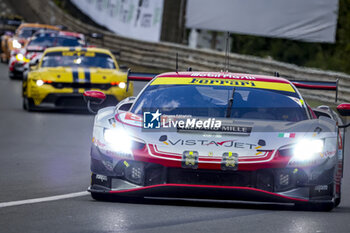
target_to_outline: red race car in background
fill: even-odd
[[[84,35],[80,33],[73,32],[67,31],[37,31],[29,40],[26,46],[16,52],[12,53],[9,63],[9,77],[23,79],[23,74],[29,67],[29,62],[33,59],[33,63],[38,62],[40,58],[46,48],[59,46],[70,47],[82,46],[85,47],[87,43]]]

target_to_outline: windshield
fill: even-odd
[[[56,37],[55,44],[55,46],[59,46],[72,47],[82,46],[83,44],[78,38],[72,37]]]
[[[80,52],[79,56],[76,52],[52,52],[46,54],[42,61],[42,67],[56,67],[60,66],[69,67],[93,67],[109,69],[116,69],[115,64],[113,59],[107,54],[102,53],[86,52]]]
[[[34,33],[40,29],[41,28],[22,28],[20,31],[18,36],[22,38],[27,38],[31,37]]]
[[[294,122],[308,119],[305,108],[302,105],[297,93],[281,91],[254,88],[240,87],[224,86],[196,85],[151,85],[141,94],[131,111],[136,114],[142,114],[143,111],[152,111],[159,109],[164,115],[186,115],[202,117],[225,117],[251,119],[260,119],[284,121],[292,121]],[[233,97],[232,107],[229,116],[226,116],[228,107],[230,106],[230,99]]]
[[[28,45],[31,46],[53,47],[58,46],[71,47],[75,47],[83,45],[77,38],[73,37],[69,37],[53,36],[49,35],[49,36],[44,35],[40,35],[36,37],[35,37],[30,41]]]
[[[36,37],[31,40],[28,44],[28,46],[36,46],[49,47],[53,46],[53,45],[55,38],[50,36],[39,36],[41,37]]]

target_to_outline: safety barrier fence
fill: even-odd
[[[80,21],[65,12],[58,7],[50,0],[30,0],[28,5],[41,19],[45,23],[52,23],[64,25],[69,29],[86,34],[95,33],[104,34],[103,40],[99,39],[91,39],[92,43],[116,51],[120,51],[120,61],[152,68],[156,68],[164,70],[175,71],[176,52],[178,57],[179,70],[186,70],[189,66],[195,71],[219,71],[225,69],[225,53],[206,49],[192,49],[186,46],[177,44],[161,42],[162,43],[155,43],[143,41],[122,37],[110,32],[91,26]],[[339,80],[338,98],[338,102],[350,101],[350,75],[342,73],[302,67],[294,65],[256,57],[231,53],[229,57],[230,63],[228,70],[232,72],[252,73],[257,74],[273,75],[275,72],[279,72],[280,76],[290,79],[317,81],[332,81]],[[335,98],[335,93],[331,91],[309,90],[300,90],[305,97],[316,100],[328,102],[334,102]]]

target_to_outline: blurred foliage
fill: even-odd
[[[296,41],[284,39],[271,38],[233,34],[232,51],[236,53],[254,55],[262,57],[271,57],[275,60],[291,63],[302,66],[314,67],[322,69],[338,71],[348,73],[350,74],[350,0],[339,0],[339,8],[338,21],[335,44],[321,43],[312,43]]]
[[[61,1],[63,0],[54,0],[53,2],[58,6],[61,8],[64,8],[65,4],[65,0]]]

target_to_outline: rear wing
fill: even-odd
[[[325,90],[336,91],[335,100],[337,103],[338,95],[338,79],[335,81],[318,81],[300,80],[289,80],[293,83],[295,87],[302,89]]]
[[[129,86],[130,81],[142,81],[147,82],[151,81],[154,77],[158,75],[159,74],[150,73],[132,72],[131,73],[131,69],[128,69],[127,74],[127,91]]]

